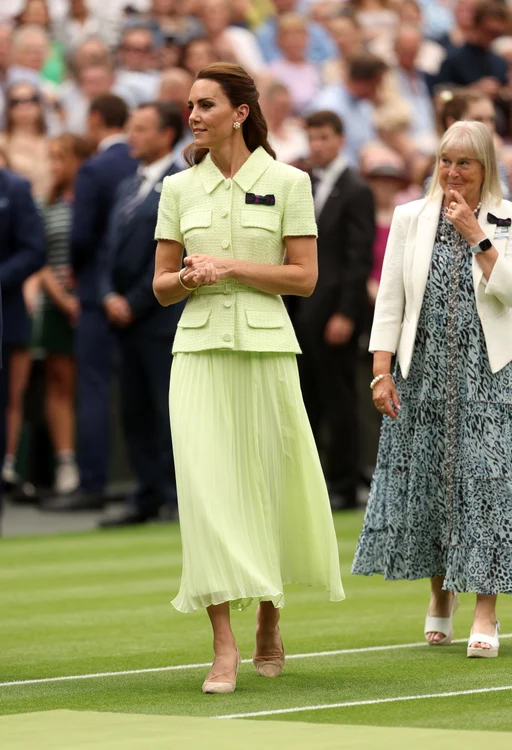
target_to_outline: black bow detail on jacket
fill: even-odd
[[[497,217],[490,213],[487,213],[487,220],[489,223],[497,225],[499,227],[507,227],[511,226],[512,222],[511,218],[502,219]]]
[[[247,193],[245,197],[245,204],[253,204],[271,206],[275,205],[275,195],[269,194],[264,196],[251,193]]]

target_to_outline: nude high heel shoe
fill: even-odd
[[[452,619],[459,605],[459,595],[454,593],[451,609],[451,615],[447,618],[435,617],[427,614],[425,622],[424,634],[426,635],[431,632],[440,633],[445,636],[442,640],[433,642],[426,640],[432,646],[443,646],[450,645],[453,639],[453,628]]]
[[[253,663],[257,672],[261,676],[271,678],[279,676],[283,672],[285,661],[285,657],[284,646],[281,637],[281,646],[279,650],[262,656],[253,655]]]
[[[482,633],[475,633],[471,630],[467,651],[467,657],[472,658],[493,658],[498,657],[499,649],[499,639],[498,635],[500,628],[500,624],[497,620],[496,624],[494,636],[489,636]],[[492,647],[489,649],[484,649],[480,647],[473,647],[472,644],[477,642],[488,643]]]
[[[235,692],[238,672],[241,662],[241,658],[237,649],[237,663],[235,675],[235,680],[232,682],[221,682],[211,681],[207,678],[202,686],[202,692],[206,694],[226,694]]]

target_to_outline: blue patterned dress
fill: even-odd
[[[407,380],[402,379],[398,365],[395,370],[395,380],[402,407],[397,420],[383,417],[377,464],[363,527],[357,547],[352,572],[364,575],[379,573],[391,580],[445,576],[445,588],[452,591],[486,594],[512,593],[512,363],[493,375],[490,368],[483,331],[476,308],[470,248],[441,212],[418,328],[411,368]]]

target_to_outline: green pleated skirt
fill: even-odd
[[[272,601],[276,607],[284,607],[284,585],[293,582],[325,589],[333,602],[344,599],[339,567],[339,556],[326,485],[302,397],[295,354],[212,351],[193,353],[176,353],[171,372],[170,409],[183,553],[183,567],[180,591],[172,603],[178,611],[185,612],[226,602],[236,609],[245,609],[254,600]]]

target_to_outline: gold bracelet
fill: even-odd
[[[200,285],[195,286],[197,287],[190,288],[186,286],[185,285],[182,280],[181,275],[184,270],[187,270],[183,267],[178,274],[178,278],[179,282],[184,289],[188,291],[193,291],[197,289]]]

